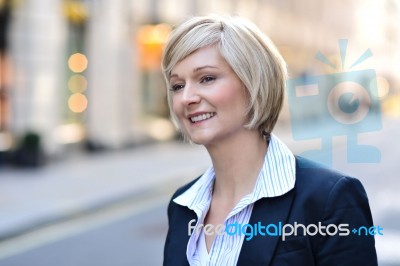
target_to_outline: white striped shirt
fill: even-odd
[[[249,222],[254,203],[258,200],[265,197],[274,197],[282,195],[294,188],[295,182],[295,158],[291,151],[277,137],[272,134],[262,167],[254,188],[252,192],[241,199],[228,215],[223,225],[238,223],[243,225]],[[204,238],[199,238],[200,234],[204,234],[202,230],[198,235],[195,228],[189,239],[186,253],[189,264],[197,266],[204,265],[236,265],[245,236],[241,234],[230,235],[226,234],[219,235],[217,234],[212,245],[209,254],[206,253]],[[190,188],[174,200],[177,204],[187,207],[195,212],[198,218],[196,228],[200,224],[204,224],[204,220],[211,204],[212,190],[215,178],[215,173],[212,165]]]

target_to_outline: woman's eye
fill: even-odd
[[[202,77],[200,82],[203,83],[207,83],[215,80],[216,78],[212,76],[204,76],[206,77]]]
[[[185,87],[184,86],[183,84],[174,84],[176,85],[172,85],[170,89],[172,91],[177,91]]]

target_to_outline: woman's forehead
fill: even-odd
[[[219,69],[229,67],[226,61],[221,54],[218,48],[214,46],[209,46],[198,49],[194,52],[177,63],[172,69],[170,77],[178,75],[185,72],[197,72],[204,69],[211,68]]]

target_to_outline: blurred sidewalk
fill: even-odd
[[[65,219],[112,204],[125,199],[143,195],[147,192],[165,186],[178,186],[202,173],[210,163],[207,153],[203,147],[176,142],[157,143],[125,150],[89,154],[81,152],[76,156],[50,163],[44,167],[35,169],[0,168],[0,241],[32,229],[36,227]]]

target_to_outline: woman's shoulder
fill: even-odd
[[[296,160],[296,185],[300,185],[304,183],[307,185],[315,185],[320,186],[323,184],[328,187],[333,185],[339,181],[344,178],[345,179],[356,180],[356,178],[348,176],[349,175],[314,161],[299,156],[295,156]]]
[[[327,206],[332,204],[338,207],[343,206],[356,205],[358,201],[368,202],[367,195],[361,182],[356,178],[304,158],[296,156],[296,186],[295,184],[296,197],[319,206]]]

